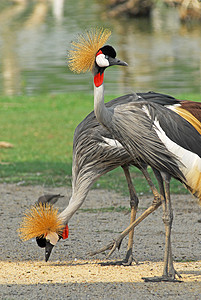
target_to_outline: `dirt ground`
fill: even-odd
[[[174,195],[172,199],[174,211],[174,219],[172,233],[172,244],[176,270],[182,275],[182,283],[145,283],[141,277],[147,277],[161,275],[163,266],[164,238],[164,228],[162,220],[162,211],[161,207],[138,226],[135,231],[134,255],[140,264],[125,267],[103,264],[101,263],[112,262],[123,259],[126,252],[127,237],[123,242],[120,251],[116,251],[107,261],[105,253],[99,254],[91,258],[88,253],[105,245],[120,233],[129,223],[129,215],[124,212],[104,212],[100,210],[93,212],[79,210],[72,218],[69,223],[69,240],[61,241],[54,248],[48,263],[44,261],[44,250],[38,247],[34,239],[23,243],[18,236],[17,230],[23,214],[27,208],[36,201],[39,196],[45,193],[60,193],[66,196],[58,201],[57,205],[61,211],[67,204],[71,195],[71,190],[66,188],[45,188],[41,186],[31,186],[27,187],[16,185],[1,184],[1,205],[0,209],[1,221],[0,252],[0,300],[17,299],[113,299],[201,299],[201,209],[196,200],[190,195]],[[114,193],[100,190],[91,190],[81,209],[129,206],[129,199]],[[152,197],[141,197],[138,215],[142,213],[151,203]]]

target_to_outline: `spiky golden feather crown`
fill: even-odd
[[[48,204],[43,205],[45,204],[40,203],[39,205],[32,206],[31,209],[26,212],[19,229],[18,230],[21,239],[25,241],[35,237],[43,237],[47,236],[48,233],[52,232],[56,232],[58,235],[62,233],[63,227],[62,221],[59,219],[58,214],[58,209],[54,208],[52,205]]]
[[[95,56],[97,52],[106,42],[110,36],[111,35],[111,31],[107,29],[100,28],[94,28],[96,29],[91,29],[82,34],[78,35],[78,37],[76,41],[71,42],[71,45],[72,49],[68,51],[68,61],[69,67],[72,71],[77,73],[86,72],[90,70],[91,72],[94,64]]]

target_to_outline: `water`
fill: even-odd
[[[130,19],[123,18],[112,19],[107,17],[104,4],[100,1],[78,0],[69,0],[33,1],[29,0],[15,5],[6,5],[0,9],[0,94],[9,95],[34,95],[44,93],[65,93],[77,91],[88,92],[93,92],[92,78],[90,73],[79,75],[71,73],[67,66],[66,55],[71,40],[80,32],[91,27],[99,26],[108,27],[112,30],[111,44],[116,48],[119,58],[127,62],[130,67],[115,67],[108,69],[105,78],[106,93],[120,94],[135,91],[139,92],[151,90],[172,94],[185,93],[201,93],[201,24],[181,24],[176,9],[155,10],[151,19]]]

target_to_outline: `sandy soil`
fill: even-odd
[[[197,299],[201,299],[201,209],[198,205],[196,199],[189,195],[173,196],[174,216],[174,222],[172,232],[172,243],[176,269],[182,276],[183,283],[146,283],[140,278],[160,275],[163,267],[164,235],[164,228],[162,220],[162,209],[160,208],[140,224],[135,231],[135,243],[134,254],[139,263],[128,267],[103,264],[101,263],[112,262],[123,259],[126,252],[127,238],[123,242],[120,251],[116,251],[107,262],[105,254],[100,254],[95,257],[87,256],[88,252],[101,247],[112,240],[116,236],[129,224],[129,215],[124,212],[93,212],[79,210],[73,217],[69,224],[69,240],[61,241],[55,247],[48,263],[44,263],[44,249],[37,247],[34,239],[23,243],[19,238],[17,232],[22,215],[27,208],[36,201],[39,196],[45,193],[60,193],[66,196],[56,204],[61,210],[66,206],[71,194],[71,189],[61,188],[28,187],[0,184],[1,194],[1,206],[0,211],[2,227],[0,241],[0,262],[1,266],[0,273],[0,299]],[[114,206],[129,206],[129,199],[112,192],[95,190],[90,192],[82,208],[98,208]],[[138,215],[142,213],[151,203],[151,197],[141,197]]]

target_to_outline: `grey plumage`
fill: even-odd
[[[93,111],[78,125],[74,133],[73,152],[73,184],[72,182],[73,190],[73,194],[79,194],[79,198],[84,200],[92,184],[102,175],[120,166],[132,165],[140,169],[147,167],[143,160],[143,157],[130,155],[118,141],[115,142],[114,135],[105,127],[98,122]],[[174,104],[177,100],[167,95],[152,92],[152,93],[129,94],[112,100],[105,105],[111,110],[111,112],[125,104],[130,103],[134,103],[138,105],[142,105],[147,104],[152,101],[161,105],[167,105]],[[183,176],[178,168],[176,159],[164,146],[160,141],[161,150],[160,154],[165,157],[167,164],[171,164],[173,169],[172,173],[181,180],[184,180]],[[146,120],[148,128],[150,127],[150,122],[147,118],[146,114],[143,115]],[[141,145],[141,151],[145,151],[145,145]],[[161,164],[165,170],[164,161],[163,160]],[[150,140],[150,134],[145,138]],[[112,146],[110,141],[114,141]],[[154,156],[158,154],[154,152]],[[136,208],[137,210],[137,204],[135,203]],[[141,140],[141,133],[139,137]],[[164,153],[167,153],[166,157]]]
[[[115,140],[115,138],[112,130],[110,131],[98,122],[93,111],[78,125],[74,133],[73,150],[73,186],[79,186],[79,180],[84,182],[83,175],[88,180],[92,181],[90,185],[99,177],[117,167],[125,164],[129,165],[140,166],[142,162],[139,155],[129,155],[123,146],[119,148],[115,142],[113,147],[107,143],[107,139]],[[153,101],[160,104],[167,105],[175,103],[176,99],[166,95],[151,92],[153,93],[146,93],[130,94],[119,97],[105,104],[110,110],[111,112],[123,105],[127,103],[138,103],[139,106],[145,101],[148,103]],[[145,120],[149,129],[150,125],[150,122],[145,114],[144,114],[138,124],[133,124],[137,126]],[[168,153],[168,160],[174,158],[160,142],[161,150]],[[93,176],[88,178],[87,172],[92,172]],[[178,177],[182,178],[180,172],[176,170]],[[146,145],[142,144],[141,147],[143,152]],[[131,122],[128,121],[128,127],[132,126]],[[150,139],[149,133],[145,139]],[[141,131],[137,138],[141,138]],[[174,161],[172,166],[176,165]],[[146,126],[143,123],[142,126]],[[118,131],[118,128],[114,129]]]
[[[92,185],[99,177],[112,170],[120,166],[122,166],[125,170],[124,166],[134,165],[145,172],[146,166],[138,157],[133,158],[129,154],[116,140],[115,142],[113,135],[103,126],[98,122],[93,111],[76,127],[73,142],[73,152],[72,175],[72,196],[68,206],[61,214],[62,221],[66,224],[75,212],[83,203]],[[142,93],[138,94],[132,93],[134,94],[125,95],[112,100],[105,105],[112,110],[113,110],[123,104],[148,101],[154,101],[164,105],[175,102],[175,99],[166,95],[155,93]],[[137,195],[133,196],[133,191],[131,198],[137,201]],[[137,208],[137,202],[134,203],[136,210]]]
[[[156,281],[175,281],[176,275],[180,276],[174,268],[171,247],[171,230],[173,218],[170,195],[170,178],[174,177],[184,183],[192,192],[201,198],[201,163],[200,150],[196,150],[201,147],[201,140],[197,134],[200,127],[196,120],[192,121],[192,117],[186,118],[188,121],[183,128],[184,123],[181,116],[174,123],[175,113],[171,111],[170,114],[167,109],[156,104],[146,102],[142,102],[140,98],[138,102],[127,102],[116,107],[111,107],[104,104],[104,72],[108,67],[116,65],[123,66],[127,66],[127,63],[116,58],[116,52],[112,46],[106,45],[101,47],[100,44],[104,44],[103,40],[108,38],[108,32],[97,31],[87,32],[85,37],[83,34],[76,43],[72,43],[72,47],[69,58],[69,65],[72,70],[79,73],[87,70],[91,70],[93,75],[94,89],[94,112],[99,123],[108,130],[112,138],[103,137],[103,145],[107,144],[115,148],[122,153],[122,148],[126,151],[130,158],[130,163],[135,162],[137,166],[143,170],[143,165],[150,165],[153,169],[158,180],[161,197],[158,197],[158,203],[162,200],[163,212],[163,220],[165,225],[166,237],[163,274],[160,278],[149,279]],[[71,199],[68,206],[61,214],[62,220],[67,221],[80,206],[85,199],[79,200],[75,196],[75,199]],[[92,169],[89,163],[83,174],[87,173],[90,170],[88,174],[90,179],[90,172],[97,177],[100,175],[100,170],[104,170],[104,166],[100,165],[96,171],[96,162]],[[73,188],[76,195],[76,182],[82,183],[83,176],[74,176]],[[111,248],[106,248],[112,250],[120,245],[122,239],[125,235],[122,233]],[[195,148],[193,142],[189,142],[189,133],[196,141],[196,134],[199,140]],[[75,163],[73,170],[74,175],[79,174],[79,166]],[[79,151],[74,151],[74,158],[79,160]],[[123,233],[127,233],[134,227],[131,224]],[[188,136],[183,131],[185,126],[188,130]],[[85,189],[89,187],[89,178],[88,183],[82,187]],[[169,97],[168,100],[173,101],[179,105],[176,100]],[[166,122],[166,113],[170,122]],[[81,157],[81,162],[85,161],[85,157]],[[152,182],[148,179],[150,186],[152,186]],[[91,151],[90,158],[94,155]],[[181,133],[181,139],[178,133]]]
[[[156,130],[155,120],[157,120],[164,131],[169,138],[178,145],[196,154],[201,158],[201,147],[197,147],[201,144],[201,136],[193,126],[174,112],[164,107],[151,103],[141,102],[143,103],[130,103],[125,106],[119,106],[114,110],[115,116],[112,112],[109,122],[108,120],[108,127],[111,132],[116,138],[130,154],[132,158],[140,157],[142,161],[162,172],[168,172],[170,175],[186,184],[185,177],[178,168],[181,164],[176,155],[170,152],[158,136]]]
[[[161,180],[159,185],[162,197],[163,209],[163,220],[165,225],[166,235],[166,239],[163,276],[156,278],[144,279],[154,281],[175,281],[175,275],[181,276],[174,270],[171,246],[171,230],[173,218],[170,195],[170,179],[173,177],[183,182],[192,193],[201,199],[201,137],[197,130],[187,121],[170,110],[157,104],[144,102],[127,103],[114,108],[114,109],[107,108],[104,102],[104,94],[103,75],[106,68],[115,65],[127,66],[125,62],[121,61],[114,56],[110,57],[110,53],[114,52],[112,47],[107,45],[99,49],[94,60],[93,74],[94,78],[94,109],[97,119],[125,149],[133,159],[139,161],[139,166],[142,162],[156,169]],[[187,132],[183,131],[187,128]],[[109,46],[112,49],[108,50]]]
[[[170,138],[188,150],[193,151],[201,157],[201,149],[197,147],[196,141],[200,141],[200,136],[190,124],[175,113],[165,108],[156,105],[158,102],[161,106],[174,104],[177,100],[166,95],[151,92],[153,93],[142,93],[126,95],[112,100],[105,105],[114,112],[118,111],[127,122],[123,137],[119,137],[119,140],[122,144],[128,132],[127,128],[132,128],[132,137],[135,133],[135,138],[127,138],[133,141],[137,140],[137,144],[131,146],[136,147],[139,155],[133,154],[129,155],[125,149],[131,151],[126,143],[121,147],[111,147],[104,138],[114,139],[114,131],[110,132],[98,122],[94,114],[94,111],[89,114],[77,127],[74,134],[73,151],[73,185],[76,190],[82,182],[85,184],[85,178],[90,187],[97,178],[117,167],[125,164],[129,165],[140,166],[144,160],[144,155],[148,156],[149,160],[148,164],[154,164],[157,169],[159,165],[165,171],[169,172],[171,167],[171,175],[183,182],[186,182],[178,167],[178,162],[176,157],[169,152],[156,135],[155,131],[152,130],[155,125],[150,126],[150,120],[145,113],[139,118],[139,111],[143,105],[146,105],[153,121],[156,118],[158,118],[162,127],[167,131],[170,126],[175,129],[168,132]],[[132,113],[130,121],[126,110],[124,112],[120,106],[129,103],[136,106]],[[121,126],[118,121],[115,129],[119,134],[122,130],[116,127]],[[131,120],[135,116],[138,121],[134,122]],[[143,143],[142,138],[147,142]],[[191,135],[194,131],[194,137]],[[150,158],[151,153],[153,157]],[[166,167],[167,163],[168,169]]]

